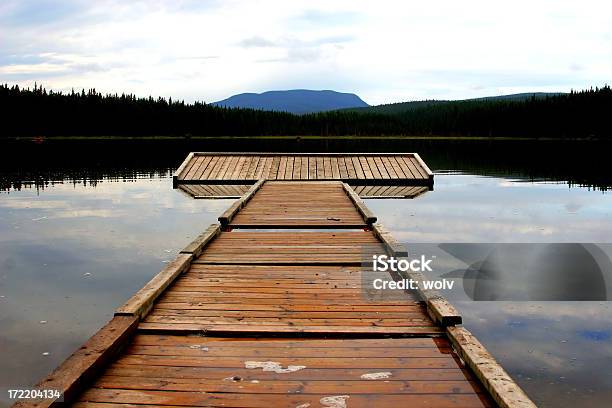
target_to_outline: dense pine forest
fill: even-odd
[[[527,137],[540,138],[612,138],[612,122],[609,118],[612,107],[612,91],[609,86],[577,92],[520,100],[481,99],[461,101],[427,101],[409,109],[348,110],[303,115],[247,109],[230,109],[208,105],[200,102],[190,103],[169,99],[139,98],[133,95],[102,94],[94,90],[66,93],[53,92],[37,86],[33,89],[23,89],[16,86],[0,85],[0,109],[4,118],[0,137],[107,136],[256,136],[260,135],[373,136],[403,135],[410,136]]]

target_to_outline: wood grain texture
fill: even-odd
[[[489,392],[493,400],[502,408],[535,408],[536,406],[524,392],[512,379],[508,374],[478,340],[468,330],[463,327],[456,326],[447,328],[448,335],[454,347],[461,357],[481,381],[483,385]]]
[[[358,210],[345,193],[341,182],[289,182],[269,181],[257,193],[255,197],[238,212],[230,223],[232,227],[247,228],[361,228],[367,226]]]
[[[141,404],[145,406],[282,407],[330,406],[329,401],[338,401],[340,395],[348,407],[387,407],[406,406],[429,407],[488,407],[494,405],[474,376],[458,364],[458,359],[447,340],[438,338],[392,339],[286,339],[272,338],[244,339],[141,334],[136,336],[130,348],[100,376],[93,386],[79,397],[76,407],[99,406],[106,404]]]
[[[183,254],[190,254],[194,257],[199,257],[207,244],[217,237],[221,230],[220,226],[217,224],[211,224],[208,228],[193,241],[183,249],[180,253]]]
[[[185,254],[180,254],[161,271],[154,277],[141,289],[135,294],[122,306],[116,310],[115,315],[118,316],[125,315],[143,317],[149,312],[158,296],[173,282],[176,277],[188,268],[193,257],[192,254],[187,253]]]
[[[95,334],[82,346],[70,356],[48,376],[35,386],[36,389],[45,390],[59,390],[62,395],[59,400],[51,399],[34,399],[17,402],[14,407],[42,408],[53,406],[59,406],[72,401],[99,373],[121,350],[128,342],[136,330],[139,318],[131,316],[116,316]]]
[[[266,181],[262,179],[257,182],[239,199],[230,206],[222,215],[218,217],[219,222],[223,225],[229,224],[236,215],[252,198],[255,194],[264,184]]]
[[[286,153],[198,153],[190,153],[173,176],[173,185],[196,183],[204,184],[221,181],[225,181],[229,184],[242,181],[251,181],[263,178],[271,180],[336,180],[348,182],[356,180],[381,180],[389,182],[411,182],[420,185],[433,185],[433,175],[420,157],[414,153],[382,153],[378,154],[358,153],[353,154],[315,153],[302,153],[298,154]]]
[[[255,333],[283,332],[290,333],[411,334],[440,333],[427,314],[426,308],[406,292],[398,292],[384,297],[367,295],[369,280],[362,275],[374,273],[363,268],[343,266],[312,266],[200,265],[194,264],[189,271],[178,278],[171,288],[166,291],[153,310],[143,321],[140,327],[145,330],[175,330],[201,332],[214,332],[237,331]],[[375,275],[389,279],[387,272]]]
[[[362,216],[365,222],[369,225],[373,224],[377,221],[377,217],[369,210],[365,204],[361,199],[349,185],[345,183],[342,183],[344,190],[354,205]]]

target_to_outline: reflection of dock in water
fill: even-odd
[[[183,192],[192,198],[199,199],[224,199],[239,198],[247,192],[251,186],[246,184],[178,184],[177,189]],[[403,185],[399,186],[379,185],[356,185],[351,187],[361,198],[415,198],[427,192],[431,189],[426,186],[409,186]]]
[[[241,195],[214,223],[115,313],[115,317],[37,387],[63,391],[67,402],[79,407],[178,406],[234,407],[407,407],[530,407],[535,406],[475,338],[461,324],[461,315],[443,298],[434,292],[403,293],[387,298],[365,297],[368,268],[363,268],[363,260],[384,252],[396,256],[406,256],[405,250],[386,232],[360,198],[388,193],[388,197],[410,195],[379,174],[352,188],[342,177],[354,156],[337,155],[338,161],[315,156],[292,156],[292,179],[271,180],[263,178],[250,185],[244,180],[268,174],[275,168],[289,168],[287,156],[269,155],[263,159],[233,154],[210,157],[190,155],[176,176],[191,174],[193,166],[204,167],[199,184],[177,185],[194,197]],[[211,184],[204,174],[214,160],[221,161],[226,174],[247,171],[241,183],[227,183],[222,178]],[[394,162],[363,155],[356,159],[363,173],[382,163],[389,176]],[[297,168],[326,176],[327,162],[332,166],[332,179],[294,179]],[[412,187],[428,189],[434,179],[423,162],[424,176]],[[30,400],[18,406],[50,406],[53,400]]]

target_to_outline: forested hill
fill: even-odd
[[[504,95],[484,97],[462,100],[424,100],[404,102],[393,103],[377,105],[365,107],[357,107],[342,109],[346,111],[353,111],[361,113],[371,113],[398,114],[407,111],[435,105],[440,105],[450,103],[464,102],[483,101],[487,100],[491,101],[495,100],[500,101],[523,101],[531,99],[542,99],[554,96],[563,95],[563,93],[551,93],[538,92],[534,93],[524,93]]]
[[[103,95],[94,90],[66,93],[51,92],[41,88],[24,89],[14,86],[2,85],[0,89],[0,110],[4,119],[0,137],[41,136],[208,136],[309,135],[331,136],[338,135],[373,136],[396,135],[442,136],[579,138],[583,137],[612,138],[612,122],[608,119],[612,106],[612,90],[608,87],[546,97],[520,100],[488,99],[446,102],[439,104],[428,104],[406,111],[382,113],[336,111],[303,115],[247,109],[233,109],[214,106],[198,102],[190,104],[179,101],[149,98],[138,98],[133,95]]]

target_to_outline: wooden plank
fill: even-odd
[[[182,174],[188,165],[188,164],[192,163],[192,160],[194,156],[194,152],[190,152],[181,164],[177,169],[173,175],[173,180],[177,180],[178,179],[182,176]]]
[[[403,159],[405,160],[409,160],[412,164],[417,170],[419,174],[422,178],[426,179],[429,177],[425,170],[421,167],[420,163],[413,157],[407,157]]]
[[[232,221],[232,225],[244,228],[261,226],[268,228],[298,228],[306,226],[324,228],[361,228],[366,225],[362,217],[353,203],[344,190],[341,182],[296,182],[280,184],[276,182],[269,182],[259,190],[255,199],[241,210]]]
[[[392,160],[388,157],[383,157],[382,160],[389,175],[391,179],[402,178],[398,173],[397,168],[397,162],[394,160]]]
[[[211,174],[216,167],[221,157],[213,156],[210,162],[203,173],[202,174],[201,178],[204,179],[212,179]]]
[[[244,353],[258,353],[258,351],[266,353],[269,348],[275,349],[332,348],[357,348],[361,350],[376,349],[380,348],[387,349],[416,348],[426,348],[445,349],[452,348],[449,340],[444,337],[381,338],[347,339],[315,339],[270,337],[262,338],[207,337],[189,337],[167,334],[152,334],[142,335],[138,334],[131,344],[141,345],[175,346],[179,344],[188,347],[195,345],[215,347],[230,347],[237,350],[236,355],[244,355]],[[419,378],[410,377],[414,380]]]
[[[193,254],[180,254],[123,305],[116,311],[115,315],[118,316],[126,315],[140,317],[145,317],[152,307],[154,302],[167,287],[183,272],[188,268],[193,257]]]
[[[279,169],[277,177],[277,179],[285,179],[285,175],[287,166],[287,157],[285,156],[281,156],[280,160]]]
[[[512,379],[508,374],[478,340],[464,327],[455,326],[446,328],[448,335],[456,351],[481,381],[483,385],[489,392],[494,401],[502,408],[535,408],[536,406],[524,392]]]
[[[260,157],[254,172],[253,178],[259,180],[262,178],[266,161],[266,157]]]
[[[331,158],[329,157],[323,157],[324,175],[325,179],[332,179],[333,177],[333,173],[332,169]]]
[[[418,153],[412,153],[412,155],[418,162],[422,168],[426,172],[427,176],[431,179],[433,179],[434,175],[434,174],[430,169],[425,162]]]
[[[351,159],[356,175],[357,180],[358,179],[366,179],[366,176],[364,170],[363,170],[361,162],[358,157],[352,155]]]
[[[232,179],[238,179],[244,163],[247,159],[247,157],[243,156],[239,156],[239,158],[232,171],[229,178]]]
[[[118,377],[109,375],[101,378],[96,384],[96,388],[102,388],[154,390],[185,391],[211,393],[217,392],[226,393],[243,393],[252,394],[254,399],[259,394],[349,394],[353,395],[377,393],[375,394],[472,394],[480,388],[475,382],[464,381],[415,381],[411,382],[411,387],[406,387],[402,382],[358,380],[334,383],[335,382],[277,380],[267,381],[245,382],[239,381],[238,383],[221,379],[212,379],[204,382],[198,379],[181,379],[173,378],[167,379],[143,376]]]
[[[239,157],[237,156],[229,156],[228,160],[226,162],[223,167],[218,176],[219,179],[227,180],[230,179],[230,175],[232,174],[239,159]]]
[[[317,156],[316,159],[316,176],[315,178],[319,180],[324,180],[325,178],[325,171],[324,158],[321,156]]]
[[[190,179],[194,178],[194,175],[204,161],[206,157],[204,156],[200,156],[202,157],[196,157],[188,164],[186,169],[185,170],[184,178],[186,179]]]
[[[375,162],[375,158],[373,157],[367,157],[366,160],[372,174],[372,178],[376,179],[380,179],[383,177],[382,176]]]
[[[332,172],[332,178],[338,180],[340,179],[339,157],[330,157]]]
[[[444,327],[457,325],[462,323],[462,317],[458,311],[443,297],[433,298],[427,299],[427,305],[429,310],[433,312],[433,320],[437,322]]]
[[[301,160],[301,169],[300,173],[301,179],[308,179],[309,177],[309,168],[308,157],[302,157]]]
[[[55,390],[60,391],[61,395],[60,399],[33,399],[20,401],[13,405],[15,407],[26,408],[24,407],[39,408],[54,406],[73,401],[94,378],[98,376],[100,371],[118,354],[136,331],[138,320],[137,316],[116,316],[95,334],[82,346],[70,356],[48,376],[36,385],[35,389],[46,390]]]
[[[257,167],[261,158],[260,156],[255,156],[251,162],[250,161],[249,167],[246,174],[246,178],[248,179],[252,179],[254,178]]]
[[[205,246],[217,236],[220,232],[220,226],[217,224],[211,224],[208,228],[193,241],[183,249],[180,253],[183,254],[190,254],[194,257],[200,256]]]
[[[231,156],[220,156],[209,174],[209,178],[212,179],[218,179],[218,176],[221,172],[223,168],[225,163],[229,160]]]
[[[358,160],[361,166],[363,172],[366,179],[372,179],[375,177],[374,176],[368,162],[366,157],[364,156],[360,156],[359,155]]]
[[[282,159],[278,156],[273,157],[273,161],[271,169],[269,178],[270,180],[274,180],[280,178],[278,176],[280,164],[280,159]]]
[[[265,179],[269,179],[270,177],[270,173],[272,168],[273,162],[273,157],[266,157],[265,159],[265,163],[263,171],[260,177],[258,178]]]
[[[340,179],[345,180],[349,177],[346,164],[345,159],[344,157],[339,157],[337,158],[338,162],[338,166],[339,174]]]
[[[373,231],[376,236],[383,242],[388,253],[396,257],[404,257],[408,256],[407,250],[404,245],[400,244],[380,223],[373,224]]]
[[[377,221],[377,217],[373,215],[373,213],[369,210],[365,204],[361,199],[353,190],[347,183],[342,183],[343,187],[346,193],[354,204],[363,217],[364,221],[368,224],[373,224]]]
[[[390,177],[389,173],[388,172],[382,159],[384,159],[381,157],[373,157],[374,162],[377,167],[382,179],[389,179]]]
[[[415,177],[402,159],[401,157],[391,157],[388,159],[392,162],[395,162],[397,165],[396,169],[396,173],[401,177],[406,179],[410,179],[415,178]]]
[[[234,216],[238,213],[261,187],[266,181],[262,179],[257,182],[238,200],[231,205],[222,215],[218,217],[219,222],[223,225],[229,224]]]
[[[404,157],[400,157],[399,156],[398,161],[403,162],[405,166],[409,169],[414,179],[421,179],[425,178],[419,171],[419,170],[415,164],[409,159],[411,158]],[[404,171],[406,174],[406,171],[404,167]]]
[[[202,176],[203,174],[210,164],[211,160],[212,162],[212,157],[210,156],[205,156],[203,162],[194,174],[193,179],[199,180]]]
[[[285,179],[290,180],[293,178],[293,171],[294,161],[295,157],[291,156],[287,158],[287,163],[285,173]]]
[[[293,326],[290,325],[283,328],[282,333],[296,333],[323,335],[369,335],[373,336],[377,335],[381,336],[396,335],[438,335],[444,332],[442,328],[430,325],[425,325],[421,327],[391,327],[369,326],[334,326],[330,325],[314,326],[315,325]],[[193,323],[150,323],[144,322],[139,325],[139,331],[143,333],[150,332],[157,332],[166,330],[175,333],[179,332],[187,334],[196,334],[207,333],[211,335],[222,334],[240,333],[242,335],[247,334],[251,335],[277,333],[281,331],[279,325],[233,325],[229,324],[225,325]]]
[[[420,289],[422,286],[421,282],[427,280],[422,273],[413,271],[400,271],[399,273],[403,278],[410,279],[417,282],[420,287],[417,291],[420,295],[427,303],[429,313],[432,319],[443,327],[450,326],[462,323],[462,318],[458,311],[436,291]],[[400,244],[381,224],[378,223],[373,226],[373,231],[378,238],[385,244],[385,248],[389,254],[397,258],[408,257],[407,251],[404,245]]]
[[[297,156],[294,161],[293,170],[291,179],[294,180],[300,180],[301,178],[301,167],[302,169],[301,162],[302,158],[301,156]]]
[[[243,163],[240,171],[239,178],[242,179],[246,179],[248,171],[251,166],[251,162],[255,159],[251,156],[247,156],[245,161]]]
[[[308,179],[309,179],[313,180],[317,178],[316,167],[316,158],[314,157],[308,157]]]
[[[341,404],[333,401],[350,401],[350,408],[416,406],[441,408],[450,407],[464,408],[487,407],[492,405],[482,401],[480,396],[476,394],[436,394],[432,395],[406,394],[368,394],[364,395],[356,394],[339,398],[324,394],[259,394],[254,398],[248,394],[230,393],[213,393],[170,391],[149,391],[114,389],[92,388],[83,395],[83,400],[87,401],[87,405],[74,405],[78,407],[99,407],[91,404],[97,402],[117,404],[138,404],[133,406],[147,408],[155,406],[231,407],[267,408],[272,407],[319,407],[323,406],[341,408],[347,406],[345,402]]]

